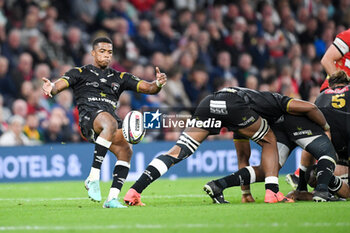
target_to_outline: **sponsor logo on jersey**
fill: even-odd
[[[100,75],[96,72],[90,69],[90,72],[94,73],[97,77],[98,76]]]
[[[325,90],[325,94],[339,94],[349,91],[349,86],[346,86],[342,88],[337,88],[333,90],[334,89],[329,89]]]
[[[228,113],[226,105],[226,101],[220,101],[210,100],[210,112],[214,114],[221,115],[227,115]]]
[[[243,122],[237,125],[241,126],[245,126],[250,123],[255,121],[255,119],[252,115],[248,120],[247,117],[242,117]]]
[[[137,81],[141,81],[139,80],[141,79],[133,75],[131,75],[131,78]]]
[[[118,83],[113,82],[111,85],[112,90],[115,92],[117,92],[119,90],[120,86],[120,84]]]
[[[103,78],[102,79],[101,77],[100,82],[105,83],[107,82],[107,80]]]
[[[88,82],[87,81],[86,86],[92,86],[96,88],[99,87],[99,83],[97,82]]]
[[[115,109],[117,105],[118,104],[114,101],[110,100],[106,98],[94,97],[89,97],[88,100],[90,102],[105,102],[111,104]]]
[[[306,135],[310,136],[313,135],[312,131],[310,130],[300,130],[302,131],[294,132],[293,131],[293,136],[297,136]],[[299,131],[299,128],[298,129]]]

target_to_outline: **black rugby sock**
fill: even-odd
[[[168,155],[161,155],[156,158],[152,160],[152,161],[148,166],[139,179],[135,182],[131,188],[135,189],[138,193],[142,193],[143,190],[154,181],[160,177],[162,175],[167,172],[170,167],[174,164],[174,158]]]
[[[108,141],[99,136],[100,137],[97,137],[95,144],[94,156],[93,160],[92,167],[97,169],[101,169],[101,165],[111,144],[112,143]]]
[[[329,191],[333,193],[334,194],[338,191],[339,191],[342,186],[343,182],[342,182],[341,178],[333,175],[330,180],[329,185]]]
[[[305,177],[305,173],[306,174],[304,170],[300,169],[299,170],[299,180],[297,188],[298,191],[305,191],[309,190],[307,188],[307,182]]]
[[[217,180],[214,180],[215,184],[221,188],[224,189],[235,186],[247,185],[250,184],[250,177],[251,177],[248,169],[247,168],[243,168],[232,174]]]
[[[112,188],[116,188],[120,190],[121,190],[122,187],[128,174],[130,167],[129,163],[124,161],[119,161],[119,159],[116,163],[115,168],[114,166],[113,177]]]
[[[320,159],[317,164],[317,185],[315,189],[315,190],[320,191],[326,191],[328,190],[328,186],[333,175],[334,167],[335,169],[335,164],[331,161],[327,159]]]

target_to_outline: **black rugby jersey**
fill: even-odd
[[[111,68],[107,68],[102,70],[92,65],[85,65],[87,66],[73,68],[64,74],[61,78],[66,81],[73,90],[74,96],[79,111],[80,113],[83,109],[96,108],[107,110],[112,110],[116,109],[118,100],[121,94],[125,90],[129,90],[138,91],[138,87],[141,80],[137,77],[129,73],[117,71]]]
[[[323,91],[317,98],[315,102],[324,115],[327,121],[330,126],[331,138],[332,143],[337,151],[339,158],[339,164],[345,165],[349,163],[348,159],[350,152],[350,85],[345,86],[341,86],[334,88],[329,88]]]
[[[341,86],[334,88],[329,88],[322,92],[317,98],[315,102],[315,103],[320,109],[325,108],[335,110],[337,110],[350,113],[350,85],[346,85],[348,86]]]
[[[224,92],[231,92],[236,93],[240,96],[249,104],[250,108],[271,123],[276,122],[283,114],[288,113],[288,108],[289,104],[292,99],[291,97],[281,95],[277,93],[267,92],[256,91],[251,89],[238,87],[230,87],[228,88],[224,88],[217,93]]]

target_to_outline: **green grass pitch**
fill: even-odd
[[[58,182],[24,183],[0,184],[0,232],[91,232],[164,232],[168,233],[177,232],[213,232],[217,233],[226,232],[294,232],[298,233],[323,232],[331,233],[338,232],[350,232],[350,202],[317,203],[307,202],[268,204],[263,203],[264,193],[264,184],[254,184],[251,188],[257,203],[240,204],[240,188],[232,188],[225,191],[225,197],[232,203],[224,205],[214,205],[202,190],[203,186],[210,178],[198,178],[194,179],[179,179],[174,181],[162,179],[154,183],[144,191],[142,199],[148,206],[142,207],[131,207],[124,209],[102,209],[102,203],[95,203],[90,201],[83,186],[83,182]],[[280,188],[286,195],[291,189],[281,176],[280,181]],[[110,183],[101,183],[103,199],[107,196]],[[127,181],[120,196],[123,197],[125,193],[132,183]]]

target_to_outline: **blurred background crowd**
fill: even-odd
[[[196,106],[201,99],[209,93],[227,86],[240,86],[258,90],[271,91],[313,102],[325,77],[320,60],[338,33],[347,29],[350,25],[350,0],[210,0],[30,0],[0,0],[0,145],[35,145],[45,143],[80,142],[77,111],[74,106],[74,100],[71,90],[66,90],[50,100],[41,91],[41,77],[47,77],[54,81],[73,67],[93,63],[90,53],[92,40],[98,36],[108,36],[113,40],[114,52],[113,61],[111,67],[117,70],[129,72],[146,80],[154,80],[156,66],[169,77],[167,84],[158,95],[152,96],[135,93],[126,93],[121,96],[117,112],[122,118],[130,109],[175,107],[180,110]],[[163,132],[154,135],[150,134],[149,140],[155,139],[176,140],[177,136]]]

